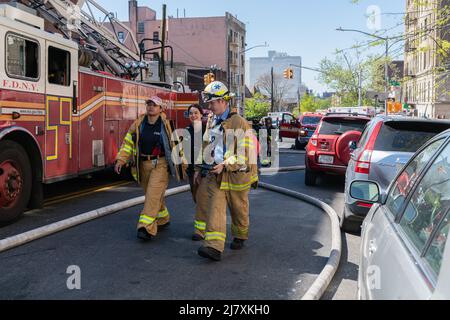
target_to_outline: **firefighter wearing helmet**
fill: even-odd
[[[207,174],[200,178],[207,186],[205,194],[199,194],[198,197],[207,197],[208,207],[206,218],[206,228],[204,244],[198,251],[199,256],[216,261],[220,261],[225,248],[227,219],[227,207],[229,207],[231,215],[231,230],[234,239],[231,244],[231,250],[241,250],[249,236],[249,193],[251,188],[257,186],[258,180],[257,155],[254,135],[251,126],[243,117],[231,111],[230,101],[233,96],[225,85],[218,80],[208,85],[203,92],[203,99],[212,113],[208,122],[204,138],[204,164],[200,167],[203,171],[207,170]],[[199,179],[200,172],[196,170],[196,179]]]

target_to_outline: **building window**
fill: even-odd
[[[70,68],[71,64],[70,62],[71,58],[71,54],[67,51],[50,46],[48,49],[48,83],[63,86],[70,86]]]
[[[120,31],[119,33],[118,31],[118,39],[120,43],[124,43],[125,41],[124,32]]]
[[[12,77],[26,78],[32,80],[37,80],[39,77],[39,43],[11,34],[6,37],[6,71],[9,76]]]
[[[143,22],[138,22],[138,30],[137,32],[141,34],[145,33],[145,23]]]

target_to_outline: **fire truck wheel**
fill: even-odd
[[[0,223],[2,225],[16,221],[22,214],[26,208],[31,195],[32,183],[32,172],[30,162],[27,154],[23,147],[17,143],[12,141],[0,141]]]

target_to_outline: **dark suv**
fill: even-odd
[[[317,113],[305,113],[299,118],[300,128],[299,133],[295,143],[295,147],[297,150],[304,149],[313,135],[321,121],[324,115]]]

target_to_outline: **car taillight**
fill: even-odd
[[[382,122],[379,122],[376,126],[366,145],[364,149],[361,153],[359,157],[356,162],[355,171],[357,173],[367,174],[368,175],[370,173],[371,161],[376,140],[383,124]]]
[[[368,174],[370,173],[370,162],[372,155],[372,151],[370,150],[364,150],[360,157],[359,158],[356,163],[356,171],[357,173]]]

